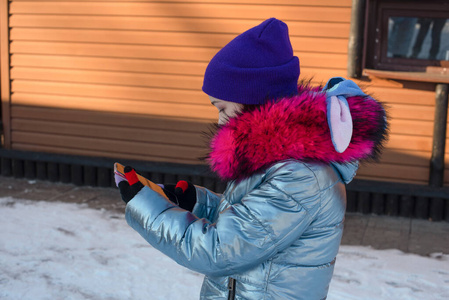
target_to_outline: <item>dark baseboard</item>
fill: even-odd
[[[357,212],[365,214],[373,213],[379,215],[399,216],[412,218],[427,219],[435,221],[449,221],[449,187],[438,188],[422,185],[362,180],[356,179],[347,186],[347,212]]]
[[[202,185],[212,190],[219,192],[224,190],[226,184],[221,181],[204,165],[191,165],[130,160],[96,157],[79,156],[36,152],[0,149],[0,175],[5,176],[12,176],[18,178],[45,180],[56,182],[71,183],[77,185],[83,185],[105,187],[111,187],[115,186],[113,174],[113,166],[115,162],[119,162],[124,165],[129,165],[135,167],[138,172],[151,180],[156,182],[175,183],[180,180],[188,180],[195,184]]]
[[[195,184],[203,186],[219,193],[224,191],[226,184],[217,177],[204,165],[190,165],[106,158],[79,156],[0,149],[0,175],[21,178],[43,180],[81,185],[104,187],[111,187],[115,186],[113,174],[113,164],[117,161],[125,165],[135,166],[137,171],[151,180],[159,183],[175,183],[180,180],[187,180]],[[430,219],[434,221],[449,221],[449,187],[437,188],[421,185],[363,180],[356,179],[347,186],[347,211],[365,214],[373,214],[425,219]]]

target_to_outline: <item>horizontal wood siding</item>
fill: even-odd
[[[343,0],[339,1],[331,0],[319,0],[311,2],[310,0],[243,0],[227,0],[226,3],[233,4],[256,4],[279,5],[283,5],[287,6],[291,5],[312,6],[318,6],[347,7],[351,5],[351,0]],[[224,0],[210,0],[206,1],[202,0],[171,0],[166,2],[177,3],[182,3],[186,2],[193,3],[205,3],[203,2],[212,3],[224,3]],[[119,2],[123,3],[134,2],[136,3],[141,2],[151,2],[147,0],[97,0],[94,2]],[[42,2],[42,0],[14,0],[14,2]],[[71,0],[78,2],[93,2],[90,0]],[[60,0],[48,0],[45,2],[60,2]],[[160,1],[152,1],[155,2],[162,2]]]
[[[350,10],[350,1],[293,1],[177,1],[163,2],[139,1],[10,1],[11,93],[11,109],[12,149],[29,150],[186,163],[198,163],[197,158],[205,155],[206,143],[202,133],[209,131],[209,124],[217,118],[217,113],[201,90],[203,74],[210,58],[236,35],[272,16],[282,19],[288,23],[295,52],[301,59],[302,73],[320,83],[334,74],[345,70]]]
[[[314,1],[236,0],[106,1],[23,1],[15,0],[10,2],[11,102],[11,145],[12,149],[184,163],[198,163],[197,158],[206,153],[205,139],[202,134],[217,117],[217,113],[201,90],[202,78],[208,62],[219,49],[240,33],[270,17],[282,19],[288,24],[293,48],[301,63],[301,79],[312,79],[313,84],[321,84],[333,76],[346,76],[347,58],[351,8],[351,1],[319,0]],[[391,118],[391,136],[380,164],[361,166],[358,178],[427,184],[431,152],[434,108],[434,85],[381,80],[364,79],[357,81],[369,92],[387,104]],[[449,173],[446,172],[446,184],[449,184]]]
[[[0,139],[4,139],[0,144],[4,144],[10,146],[11,142],[10,113],[10,102],[11,98],[10,81],[10,67],[9,38],[9,17],[8,0],[0,0],[0,97],[1,95],[0,104],[0,119],[2,127],[0,134]]]
[[[359,84],[365,83],[369,92],[386,104],[390,118],[390,137],[380,164],[362,166],[358,174],[358,178],[367,179],[374,177],[378,180],[422,184],[427,184],[429,177],[429,164],[432,148],[433,124],[435,108],[435,85],[430,83],[418,83],[364,78]]]

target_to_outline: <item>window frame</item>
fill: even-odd
[[[388,21],[390,17],[408,17],[421,18],[425,17],[436,18],[444,18],[448,19],[449,13],[449,2],[440,0],[428,0],[424,2],[416,0],[409,1],[393,0],[367,0],[365,16],[366,23],[365,24],[362,69],[369,69],[391,71],[422,72],[426,72],[430,69],[434,72],[449,66],[449,61],[439,60],[387,57],[388,41]]]

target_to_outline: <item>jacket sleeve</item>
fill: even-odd
[[[197,195],[196,203],[193,209],[192,213],[199,218],[205,218],[213,223],[216,216],[217,209],[220,203],[221,199],[221,195],[213,192],[203,187],[195,186],[196,190],[196,197]]]
[[[178,207],[147,187],[142,190],[128,204],[126,210],[126,218],[129,225],[133,228],[153,246],[173,259],[178,263],[192,270],[211,276],[224,276],[242,272],[255,266],[265,261],[300,237],[307,227],[313,220],[320,206],[320,194],[317,181],[312,171],[304,167],[296,171],[294,175],[287,170],[262,183],[258,188],[253,190],[242,199],[240,203],[230,206],[219,214],[216,222],[212,223],[204,218],[199,218],[193,214]]]

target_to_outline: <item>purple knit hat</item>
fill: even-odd
[[[299,59],[293,55],[293,50],[290,42],[287,25],[283,22],[274,18],[271,18],[252,28],[236,37],[218,52],[212,59],[207,67],[202,88],[205,93],[217,99],[244,104],[262,104],[271,99],[279,98],[297,93],[297,85],[299,74]]]

